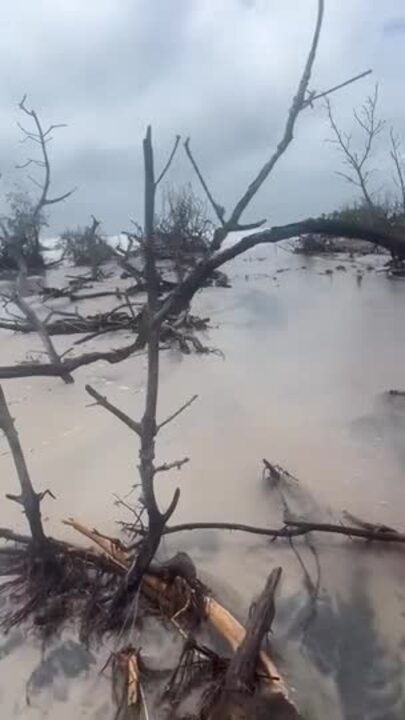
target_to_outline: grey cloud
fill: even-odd
[[[405,33],[405,16],[401,17],[392,18],[385,22],[383,26],[384,33],[391,35],[401,34]]]
[[[67,224],[84,223],[92,212],[101,217],[108,232],[128,227],[129,217],[140,217],[142,205],[142,164],[141,141],[146,123],[153,123],[158,166],[166,156],[176,132],[192,136],[192,146],[220,202],[230,207],[278,141],[304,60],[314,21],[316,0],[217,0],[118,0],[19,0],[3,4],[0,13],[0,78],[4,91],[0,100],[0,150],[3,190],[15,181],[14,158],[22,158],[25,148],[18,145],[16,101],[28,90],[31,102],[48,122],[67,122],[70,126],[55,137],[52,153],[56,192],[77,184],[77,194],[52,212],[51,227],[57,231]],[[401,92],[403,53],[395,0],[375,5],[371,14],[369,0],[355,0],[351,3],[326,0],[325,24],[312,84],[318,91],[372,65],[381,86],[381,108],[386,119],[402,130],[405,107]],[[306,111],[299,122],[295,142],[249,212],[251,218],[266,216],[276,223],[331,209],[350,197],[351,189],[333,175],[338,162],[334,148],[324,142],[329,133],[323,110]],[[339,120],[350,129],[352,107],[370,91],[373,81],[366,81],[335,96]],[[193,179],[185,158],[179,153],[170,178],[177,184]],[[384,171],[384,152],[380,165]]]

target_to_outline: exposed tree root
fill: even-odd
[[[2,618],[2,626],[7,629],[26,621],[46,636],[53,632],[63,623],[70,619],[78,619],[81,639],[88,641],[93,637],[100,637],[106,632],[122,627],[127,606],[122,609],[122,615],[111,623],[109,604],[120,578],[129,566],[132,558],[120,542],[92,530],[72,518],[65,523],[91,540],[98,550],[86,549],[56,540],[49,539],[55,561],[51,572],[34,553],[30,539],[0,530],[0,535],[19,544],[3,547],[0,556],[0,575],[9,577],[0,588],[5,597],[13,596],[13,606],[6,608]],[[265,692],[282,696],[291,705],[285,684],[273,660],[260,648],[263,635],[274,611],[272,596],[266,605],[267,615],[253,635],[257,639],[253,642],[251,629],[245,644],[246,632],[242,625],[221,605],[211,597],[204,587],[193,574],[187,573],[187,578],[177,573],[183,572],[181,562],[176,560],[176,570],[171,573],[158,567],[143,575],[141,590],[145,601],[158,611],[193,644],[192,634],[204,619],[228,642],[230,649],[236,651],[254,642],[246,661],[250,668],[250,682],[255,686],[265,678]],[[114,657],[115,667],[125,671],[127,680],[126,693],[128,706],[137,706],[139,702],[138,681],[139,677],[138,656],[134,648],[124,648]],[[207,649],[205,653],[218,667],[227,668],[229,664]],[[270,585],[274,592],[276,584],[273,574]],[[256,666],[258,652],[261,666]]]

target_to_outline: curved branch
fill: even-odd
[[[373,229],[368,226],[322,218],[310,218],[283,226],[275,226],[269,229],[246,236],[233,245],[215,253],[207,259],[200,262],[189,274],[182,283],[178,285],[162,306],[156,315],[156,321],[160,322],[173,312],[187,306],[197,290],[201,287],[213,271],[235,257],[260,244],[271,244],[306,234],[320,234],[332,237],[345,237],[351,239],[365,240],[399,254],[405,254],[405,238],[388,231],[386,227]]]
[[[296,121],[300,113],[305,106],[305,97],[309,83],[318,45],[323,18],[324,10],[324,0],[318,0],[318,10],[314,33],[310,49],[298,87],[297,91],[290,108],[283,136],[273,154],[270,158],[263,166],[244,194],[234,208],[227,224],[232,227],[238,224],[242,214],[263,183],[272,171],[276,164],[288,147],[292,140]]]
[[[164,535],[199,529],[204,530],[224,530],[237,531],[274,538],[291,538],[306,535],[311,532],[318,532],[343,535],[352,538],[357,538],[374,541],[405,543],[405,534],[384,527],[370,525],[370,529],[358,526],[329,523],[324,523],[296,520],[286,520],[283,527],[276,529],[261,527],[229,522],[196,522],[184,523],[172,526],[166,526],[163,531]]]
[[[92,352],[83,354],[73,358],[66,358],[58,364],[46,363],[24,363],[19,365],[5,366],[0,366],[0,379],[7,379],[37,376],[48,377],[60,377],[67,373],[71,373],[79,368],[99,361],[103,361],[113,364],[120,362],[144,347],[144,339],[140,335],[135,342],[131,344],[118,349],[102,352]]]
[[[181,137],[180,135],[176,135],[174,145],[170,154],[167,162],[160,174],[154,183],[155,190],[159,184],[165,176],[171,165],[177,150]]]

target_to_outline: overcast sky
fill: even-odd
[[[25,92],[45,123],[67,122],[69,126],[55,134],[51,150],[55,195],[77,186],[75,195],[51,214],[51,231],[86,222],[92,212],[101,219],[107,232],[116,232],[129,227],[129,218],[142,218],[142,164],[141,141],[146,124],[153,124],[157,167],[163,162],[176,132],[192,138],[192,147],[217,198],[229,209],[277,143],[304,60],[315,18],[316,0],[2,0],[0,7],[0,166],[3,195],[25,176],[12,170],[16,161],[23,161],[29,148],[19,144],[17,103]],[[351,111],[372,90],[374,81],[380,82],[380,114],[405,137],[405,6],[402,0],[326,0],[325,20],[311,87],[320,91],[370,67],[374,70],[373,76],[333,96],[339,121],[347,130],[352,126]],[[333,173],[340,163],[335,148],[325,140],[330,136],[323,106],[302,113],[293,144],[249,210],[245,220],[266,216],[271,223],[282,223],[331,210],[352,196],[352,188]],[[169,180],[176,186],[194,179],[182,151],[176,161]],[[387,153],[378,148],[376,183],[381,185],[390,174]]]

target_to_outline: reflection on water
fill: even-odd
[[[322,674],[332,678],[337,687],[344,717],[348,720],[361,720],[366,717],[372,720],[394,720],[405,716],[405,701],[403,681],[404,659],[399,652],[391,652],[380,636],[375,614],[370,599],[367,594],[364,573],[353,573],[352,587],[349,597],[343,598],[337,596],[334,600],[326,596],[319,599],[317,617],[305,636],[304,645],[309,657],[318,667]]]
[[[301,479],[284,490],[290,512],[318,520],[339,519],[344,509],[371,521],[404,527],[405,399],[386,395],[388,388],[405,388],[405,336],[403,329],[405,286],[366,269],[384,259],[343,260],[346,272],[337,269],[342,259],[305,261],[273,247],[239,260],[230,267],[233,289],[212,288],[197,296],[195,307],[213,321],[206,342],[223,350],[225,357],[183,357],[172,351],[162,354],[161,418],[169,414],[196,392],[199,400],[161,435],[158,452],[162,462],[189,455],[191,463],[158,486],[163,506],[178,484],[182,490],[176,520],[229,520],[278,527],[285,511],[282,499],[261,477],[261,457],[279,463]],[[311,720],[401,720],[405,714],[402,664],[405,660],[405,569],[403,549],[372,546],[330,536],[296,540],[292,549],[287,542],[270,543],[265,538],[229,533],[199,531],[170,537],[161,544],[163,558],[180,548],[189,551],[203,579],[242,620],[275,563],[284,566],[272,643],[297,694],[297,701]],[[124,495],[136,476],[136,443],[131,433],[100,408],[88,408],[83,386],[88,381],[131,415],[141,415],[145,361],[142,357],[115,366],[101,365],[81,369],[72,388],[49,378],[5,382],[34,480],[40,488],[50,487],[58,501],[44,505],[47,531],[76,540],[60,520],[72,514],[111,534],[118,512],[112,501],[112,492]],[[0,701],[6,717],[33,718],[112,717],[109,682],[97,674],[110,648],[89,655],[69,637],[47,649],[41,662],[41,646],[18,631],[0,643]],[[39,347],[37,339],[1,334],[1,362],[6,364]],[[15,479],[6,446],[0,443],[0,471],[5,492],[15,491]],[[1,505],[0,523],[24,527],[24,519],[13,507]],[[103,337],[92,345],[99,348],[118,344],[116,338]],[[104,301],[90,301],[86,310],[97,311]],[[148,638],[161,653],[162,636]],[[178,648],[165,638],[168,655]],[[31,707],[26,704],[26,684],[31,689]],[[66,349],[65,339],[57,338],[58,349]]]

